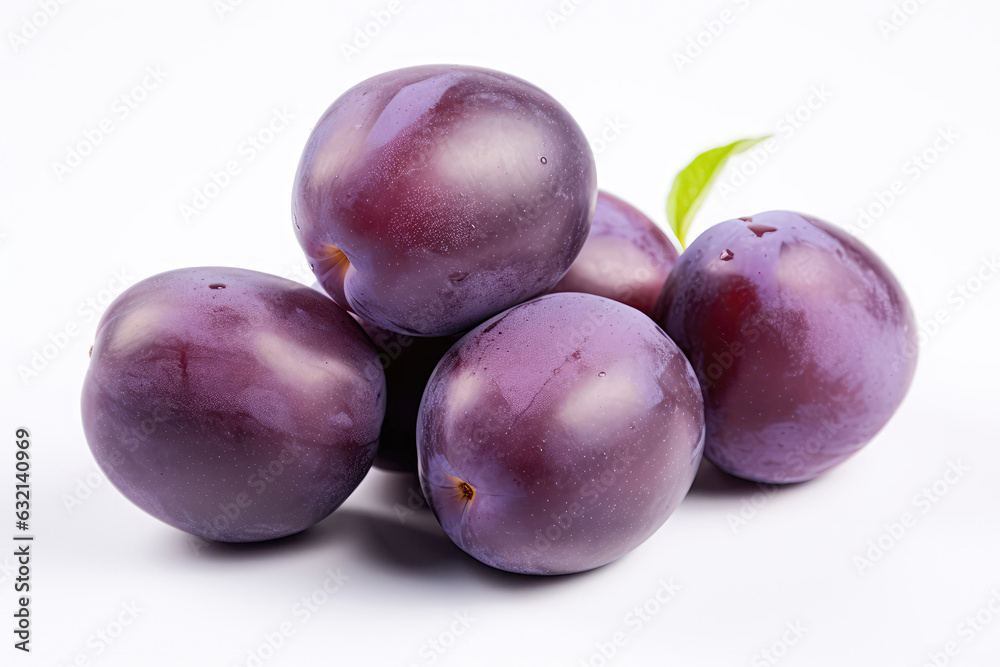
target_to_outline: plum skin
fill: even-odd
[[[652,316],[655,304],[670,271],[678,259],[678,253],[673,244],[654,222],[628,203],[604,191],[599,191],[597,202],[589,234],[580,253],[568,271],[554,288],[552,292],[583,292],[606,297],[636,308],[648,316]]]
[[[687,354],[702,384],[706,411],[706,457],[728,473],[757,482],[788,483],[810,480],[852,456],[879,432],[903,400],[914,374],[916,362],[916,329],[912,309],[900,285],[885,264],[858,240],[823,220],[787,211],[773,211],[717,224],[698,237],[681,256],[664,287],[654,318]]]
[[[419,471],[423,492],[446,534],[464,551],[492,567],[516,573],[553,575],[584,571],[607,564],[638,546],[663,524],[689,489],[702,456],[704,425],[701,393],[692,369],[676,345],[648,317],[628,306],[590,294],[560,293],[541,297],[507,310],[471,331],[443,357],[427,386],[420,408],[417,436]]]
[[[459,340],[459,336],[429,337],[414,337],[387,330],[359,318],[360,324],[379,350],[379,359],[385,373],[386,385],[386,409],[379,439],[379,445],[374,464],[378,468],[391,471],[417,473],[416,425],[420,402],[427,383],[440,359]]]
[[[441,357],[460,339],[461,335],[434,337],[416,337],[385,329],[352,314],[377,348],[379,361],[385,373],[386,393],[385,414],[380,432],[378,450],[373,465],[380,469],[394,472],[417,473],[416,426],[420,402],[427,383]],[[310,286],[325,297],[329,297],[318,282]]]
[[[302,531],[329,515],[356,487],[372,465],[385,404],[384,377],[373,346],[357,323],[331,300],[298,283],[266,274],[235,268],[203,267],[174,270],[145,279],[128,289],[110,305],[100,321],[82,394],[83,424],[88,443],[100,468],[127,498],[154,517],[191,534],[218,541],[242,542],[272,539]]]
[[[338,98],[318,121],[306,144],[295,176],[292,209],[296,235],[320,283],[336,302],[384,329],[420,336],[441,336],[466,331],[494,314],[552,288],[572,264],[586,238],[597,198],[596,169],[591,149],[582,131],[561,104],[533,85],[504,73],[466,66],[430,65],[391,71],[361,82]]]

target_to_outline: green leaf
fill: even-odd
[[[724,146],[711,149],[700,154],[676,176],[669,194],[667,204],[667,214],[668,222],[682,247],[686,247],[686,237],[695,216],[716,179],[730,157],[747,150],[772,136],[768,135],[755,139],[743,139]]]

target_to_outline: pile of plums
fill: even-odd
[[[324,292],[261,272],[230,268],[186,268],[153,276],[130,288],[112,303],[100,321],[81,400],[86,435],[97,462],[118,489],[146,512],[189,533],[229,543],[271,539],[303,531],[336,510],[372,467],[418,472],[423,493],[445,532],[462,550],[493,567],[518,573],[555,574],[585,571],[613,561],[639,545],[663,524],[690,488],[703,455],[732,475],[761,482],[788,483],[811,479],[848,458],[876,435],[903,399],[915,370],[915,325],[905,294],[885,265],[858,241],[819,219],[780,210],[722,222],[701,235],[680,256],[658,226],[626,202],[598,190],[594,158],[581,128],[557,101],[526,81],[494,71],[463,66],[422,66],[381,74],[350,89],[329,107],[308,138],[294,181],[294,231]]]

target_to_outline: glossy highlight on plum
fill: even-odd
[[[374,347],[350,316],[325,296],[290,280],[243,269],[208,267],[174,270],[141,281],[124,292],[109,307],[100,321],[83,389],[82,408],[84,431],[96,461],[115,487],[140,508],[172,526],[207,539],[231,542],[263,541],[300,532],[329,515],[354,490],[373,463],[385,405],[385,380]]]
[[[676,345],[647,316],[628,306],[590,294],[561,293],[544,296],[510,309],[477,327],[445,354],[429,382],[421,404],[417,430],[420,478],[424,494],[448,536],[462,549],[484,563],[503,570],[529,574],[565,574],[605,565],[635,548],[660,527],[688,491],[702,456],[704,423],[701,393],[692,369]]]
[[[678,253],[671,241],[648,217],[623,200],[600,190],[589,234],[580,253],[566,274],[551,291],[556,292],[584,292],[612,299],[633,307],[648,315],[652,315],[655,304],[670,271],[677,261]]]
[[[909,302],[893,274],[867,247],[838,228],[816,218],[785,211],[774,211],[719,223],[702,234],[688,247],[671,273],[658,302],[655,319],[688,355],[703,389],[706,414],[706,458],[733,475],[760,482],[787,483],[809,480],[850,458],[881,430],[905,397],[916,367],[916,326]]]
[[[504,73],[468,66],[434,65],[395,70],[374,77],[345,92],[321,117],[305,146],[295,179],[293,202],[294,231],[321,285],[337,303],[379,327],[416,336],[442,336],[466,331],[497,312],[551,289],[571,265],[585,241],[597,198],[596,171],[593,155],[583,132],[561,104],[533,85]]]

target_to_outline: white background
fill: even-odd
[[[68,2],[46,20],[37,1],[5,0],[0,31],[0,277],[2,281],[0,545],[13,534],[13,430],[26,425],[33,433],[33,653],[13,651],[11,548],[0,547],[0,665],[244,665],[286,621],[294,630],[275,653],[264,648],[265,665],[602,665],[598,644],[625,637],[607,665],[771,665],[762,652],[772,646],[782,665],[922,665],[953,641],[953,665],[998,664],[1000,628],[1000,581],[997,310],[1000,282],[988,263],[998,252],[998,4],[987,0],[908,1],[897,31],[885,29],[896,0],[643,2],[579,0],[558,16],[559,1],[411,0],[350,60],[342,49],[387,2],[245,2],[220,16],[214,2]],[[778,149],[759,165],[736,159],[723,183],[753,171],[734,191],[717,189],[695,222],[694,234],[716,221],[776,208],[800,210],[848,227],[898,178],[896,199],[860,232],[904,284],[926,332],[916,380],[902,409],[867,449],[820,480],[770,493],[704,468],[686,502],[651,540],[617,563],[584,575],[543,579],[492,572],[450,545],[427,511],[398,516],[412,479],[374,471],[339,511],[300,537],[258,546],[193,548],[195,541],[135,509],[97,473],[81,430],[78,400],[98,313],[119,284],[182,266],[233,265],[310,280],[290,227],[290,190],[298,156],[315,119],[346,88],[383,70],[431,62],[459,62],[504,70],[534,82],[565,104],[594,142],[601,186],[638,205],[662,225],[670,180],[697,152],[738,138],[776,132]],[[189,221],[180,212],[230,159],[241,171]],[[295,117],[251,159],[241,145],[267,126],[277,109]],[[57,167],[105,118],[113,129],[68,173]],[[97,632],[118,633],[122,607],[135,604],[139,616],[107,645]],[[347,581],[324,601],[321,586],[337,568]],[[655,602],[661,579],[681,587],[668,603]],[[916,522],[895,538],[887,530],[907,512]],[[698,38],[705,45],[688,64],[675,58]],[[299,600],[313,595],[322,602],[306,621]],[[148,67],[167,74],[139,91]],[[927,152],[933,163],[914,173],[913,156]],[[953,462],[967,469],[960,477],[942,481]],[[915,498],[938,481],[935,503]],[[630,610],[645,604],[652,611],[640,623]],[[468,614],[470,626],[453,625],[454,615]],[[728,8],[728,25],[711,24]],[[134,100],[126,118],[121,95]]]

